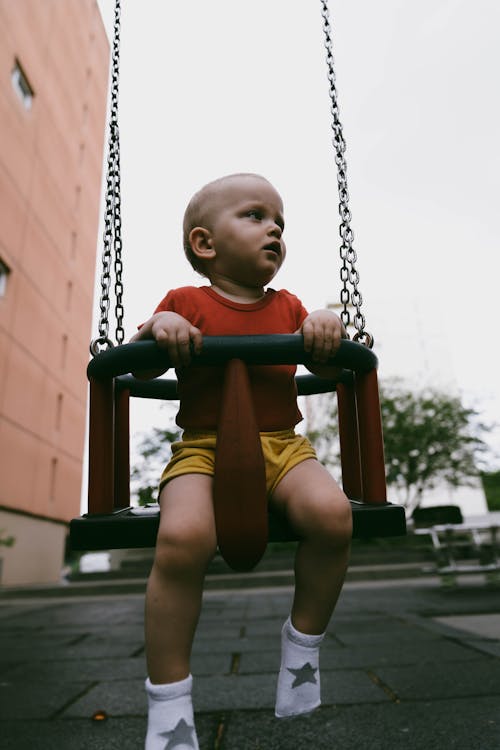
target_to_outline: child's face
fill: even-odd
[[[281,198],[272,185],[262,178],[255,176],[233,177],[215,197],[211,217],[211,237],[215,254],[210,263],[210,278],[223,277],[242,284],[253,286],[266,286],[276,274],[284,261],[286,250],[282,235],[284,229],[283,206]]]

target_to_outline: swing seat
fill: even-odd
[[[159,523],[159,505],[153,505],[144,507],[130,507],[118,509],[108,514],[86,514],[70,522],[71,548],[76,551],[100,551],[112,549],[144,548],[155,546]],[[401,536],[406,534],[405,510],[400,506],[388,503],[376,505],[350,500],[353,517],[353,538],[365,538]],[[284,518],[269,510],[268,516],[269,542],[293,542],[301,540]]]
[[[89,363],[88,372],[90,384],[89,477],[89,513],[70,522],[70,545],[75,551],[149,547],[155,545],[159,519],[158,507],[130,508],[129,396],[167,400],[177,400],[177,381],[172,379],[139,380],[129,375],[131,371],[168,368],[170,364],[167,353],[152,342],[147,341],[128,344],[102,352]],[[381,421],[376,372],[377,358],[369,348],[350,341],[342,341],[339,350],[329,363],[345,368],[338,380],[327,380],[311,375],[298,375],[296,379],[299,396],[337,391],[339,410],[339,429],[343,489],[350,500],[353,513],[353,538],[401,536],[406,533],[405,511],[402,507],[387,502]],[[311,363],[309,355],[304,351],[302,335],[285,335],[204,337],[202,354],[196,356],[196,365],[223,365],[231,359],[238,358],[251,365]],[[298,541],[298,537],[282,517],[268,512],[268,542]]]

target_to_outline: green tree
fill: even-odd
[[[480,422],[478,412],[463,405],[459,397],[431,388],[419,391],[411,390],[399,381],[389,381],[381,384],[380,395],[383,426],[387,484],[396,490],[399,501],[404,504],[410,513],[419,505],[425,492],[444,482],[452,487],[472,485],[476,484],[483,457],[488,448],[480,436],[489,429]],[[328,464],[338,463],[338,450],[335,438],[337,431],[336,399],[329,394],[328,407],[323,406],[323,414],[327,416],[320,425],[311,431],[310,437],[317,447],[320,458]]]
[[[500,471],[484,471],[481,475],[483,486],[487,501],[488,509],[491,511],[500,511]]]
[[[179,439],[181,431],[174,423],[172,418],[171,424],[164,428],[154,428],[143,436],[137,447],[137,456],[131,472],[131,491],[139,505],[157,502],[157,492],[160,475],[162,470],[167,463],[171,455],[170,444]]]
[[[15,538],[11,536],[6,535],[6,533],[5,529],[0,529],[0,546],[12,547],[13,546],[15,542]]]

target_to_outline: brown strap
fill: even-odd
[[[266,478],[264,459],[253,404],[248,372],[245,363],[238,359],[232,359],[226,366],[223,394],[217,434],[213,496],[218,545],[222,556],[232,568],[239,571],[250,570],[258,563],[266,549],[268,532]]]

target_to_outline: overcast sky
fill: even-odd
[[[330,0],[340,114],[347,146],[348,184],[367,328],[375,337],[381,377],[396,375],[457,390],[490,421],[500,421],[498,334],[500,133],[498,78],[500,67],[500,4],[495,0],[377,0]],[[162,0],[122,1],[120,111],[127,338],[171,287],[203,283],[184,259],[181,241],[182,214],[191,194],[210,179],[236,171],[260,172],[272,181],[285,199],[287,262],[272,285],[293,290],[311,310],[338,300],[340,287],[336,172],[331,140],[329,103],[320,0],[291,3],[286,0],[193,0],[184,4]],[[112,33],[114,0],[98,0],[107,30]],[[142,429],[153,416],[142,406],[136,426]],[[500,449],[499,429],[490,439]]]

